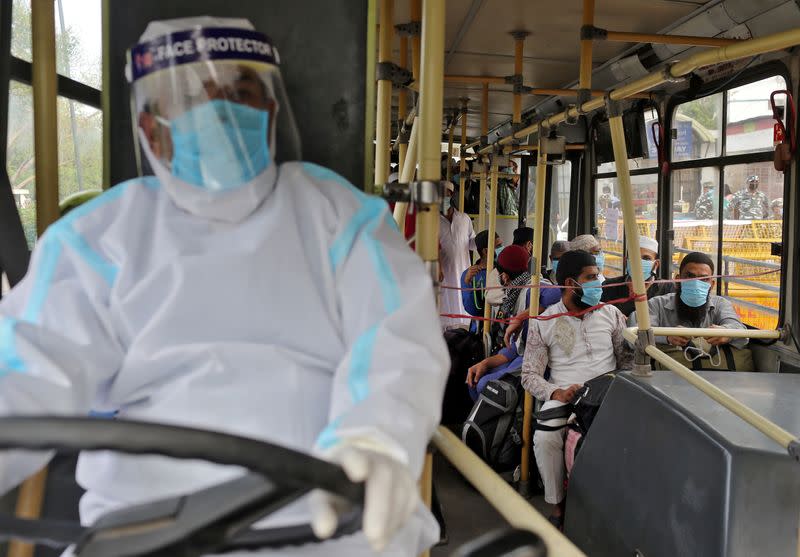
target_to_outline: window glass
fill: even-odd
[[[20,214],[26,237],[31,248],[36,240],[35,181],[32,98],[32,91],[31,87],[12,80],[9,85],[8,135],[7,140],[7,170],[16,204]]]
[[[552,171],[550,206],[549,210],[550,218],[549,242],[551,243],[557,240],[568,240],[568,232],[572,166],[570,160],[561,165],[555,165],[551,167]]]
[[[95,88],[101,88],[101,0],[55,0],[56,64],[57,72]],[[31,0],[13,0],[12,17],[12,41],[11,50],[13,56],[32,62],[31,33]]]
[[[772,242],[782,242],[784,174],[775,170],[771,162],[762,162],[742,165],[729,165],[724,168],[724,183],[733,191],[726,196],[724,211],[724,226],[721,274],[742,277],[721,280],[721,294],[730,298],[743,322],[761,328],[776,328],[778,321],[781,273],[779,257],[770,255]],[[753,189],[748,188],[748,179],[754,176],[758,178],[757,187]]]
[[[75,192],[102,188],[102,112],[92,107],[60,97],[57,104],[59,148],[59,199],[62,200]]]
[[[606,254],[604,275],[608,278],[624,275],[623,257],[624,247],[624,228],[622,211],[618,191],[618,182],[616,178],[604,178],[596,180],[595,189],[596,200],[595,205],[595,214],[598,237]],[[631,177],[636,222],[639,234],[655,238],[657,226],[657,201],[658,177],[655,173]]]
[[[727,95],[726,154],[733,154],[764,151],[769,151],[773,149],[773,128],[774,122],[770,101],[770,92],[787,88],[785,80],[782,76],[774,76],[729,90]],[[776,104],[783,106],[786,99],[785,95],[776,96]]]
[[[672,161],[679,161],[701,159],[719,156],[721,152],[722,106],[723,93],[719,93],[681,104],[676,108],[672,124]]]
[[[13,0],[12,7],[12,23],[11,54],[16,57],[28,61],[32,61],[31,43],[31,15],[30,0]]]
[[[658,120],[656,111],[649,109],[644,112],[645,124],[645,130],[647,142],[647,156],[628,159],[629,169],[632,170],[646,168],[654,168],[658,166],[658,153],[656,144],[653,137],[652,124]],[[600,174],[603,173],[616,172],[616,161],[611,161],[598,165],[596,173]]]
[[[713,260],[717,262],[719,221],[719,171],[717,167],[703,167],[672,172],[671,187],[672,191],[674,240],[673,249],[673,274],[677,272],[680,261],[688,253],[700,251],[709,255]]]

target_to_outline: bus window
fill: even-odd
[[[609,279],[623,274],[624,227],[621,206],[619,198],[617,178],[597,178],[595,185],[596,205],[596,223],[598,231],[598,238],[606,254],[604,275]],[[657,202],[658,180],[657,174],[631,175],[635,215],[638,231],[640,235],[656,238],[657,220]]]
[[[675,109],[672,125],[672,161],[683,161],[709,158],[721,155],[722,108],[723,94],[719,93],[681,104]]]
[[[36,238],[35,179],[32,99],[32,87],[12,80],[9,85],[8,127],[7,148],[7,170],[15,202],[19,211],[28,244],[32,248]]]
[[[568,240],[568,223],[570,200],[572,164],[567,160],[564,164],[552,166],[552,178],[551,183],[550,206],[549,210],[550,222],[549,242],[551,243],[557,240]]]
[[[764,329],[774,328],[778,325],[781,274],[780,257],[770,255],[772,242],[780,242],[782,238],[784,175],[775,170],[771,162],[729,165],[724,168],[724,182],[733,192],[727,196],[724,217],[723,243],[720,274],[729,275],[739,275],[744,278],[732,278],[721,281],[721,293],[730,298],[743,322]],[[754,188],[747,186],[754,183],[758,185]],[[757,176],[757,182],[752,181]]]
[[[717,167],[701,167],[676,171],[672,173],[671,186],[672,190],[674,243],[673,248],[673,276],[677,271],[680,261],[688,253],[698,251],[708,254],[717,262],[720,203],[719,198],[719,172]]]
[[[63,200],[70,195],[80,191],[102,189],[102,173],[103,169],[102,152],[102,111],[87,105],[61,97],[59,97],[57,103],[58,132],[59,140],[59,200]]]
[[[770,101],[770,95],[772,91],[786,89],[786,83],[783,76],[772,76],[768,78],[732,89],[727,92],[726,142],[725,153],[729,155],[765,151],[771,151],[773,147],[773,127],[774,121]],[[775,102],[781,104],[785,102],[785,96],[778,96]]]

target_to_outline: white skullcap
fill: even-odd
[[[658,242],[654,239],[649,237],[643,236],[639,237],[640,248],[646,249],[654,252],[658,255],[659,246]]]
[[[445,189],[446,191],[451,193],[455,191],[455,189],[454,184],[450,181],[446,181],[444,182],[445,186]]]
[[[164,20],[157,20],[149,23],[140,38],[140,42],[146,42],[152,40],[157,37],[181,31],[184,31],[200,27],[235,28],[251,30],[256,30],[250,21],[244,18],[230,18],[207,16],[191,17],[179,18]]]
[[[580,235],[569,241],[570,250],[581,250],[589,252],[601,246],[599,242],[592,234],[583,234],[585,235]]]

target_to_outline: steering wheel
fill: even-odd
[[[318,487],[335,494],[352,504],[352,510],[342,519],[334,538],[360,530],[365,486],[350,482],[338,466],[293,450],[245,437],[184,427],[126,420],[45,416],[0,418],[0,449],[55,450],[64,453],[98,450],[107,450],[124,453],[161,455],[179,459],[197,459],[224,465],[237,465],[249,470],[244,476],[189,494],[133,506],[106,514],[90,527],[67,521],[24,519],[0,513],[0,540],[15,539],[58,547],[74,545],[76,557],[195,557],[207,554],[318,542],[309,525],[253,530],[253,524]]]

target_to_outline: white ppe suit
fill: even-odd
[[[27,276],[0,304],[0,415],[58,414],[83,416],[92,411],[118,411],[118,417],[203,428],[252,437],[310,453],[322,453],[350,438],[367,438],[384,447],[419,476],[427,443],[439,419],[440,404],[449,364],[428,275],[396,229],[384,202],[357,190],[333,172],[308,163],[273,164],[253,180],[230,191],[213,193],[182,182],[155,164],[157,177],[134,179],[77,208],[49,228],[36,246]],[[180,462],[156,456],[134,457],[110,453],[81,454],[76,479],[87,491],[81,502],[81,520],[88,525],[109,510],[214,485],[242,473],[241,469],[192,461]],[[435,540],[437,529],[431,515],[420,507],[381,555],[415,555]],[[246,555],[372,555],[361,533],[315,546],[251,553]],[[0,452],[0,488],[9,489],[46,461],[43,455]],[[303,499],[269,521],[270,525],[309,522],[307,502]]]

